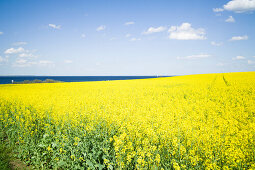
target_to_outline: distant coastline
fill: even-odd
[[[64,81],[60,81],[51,79],[41,80],[36,79],[34,80],[26,80],[17,82],[17,81],[12,80],[12,84],[27,84],[42,83],[60,83]]]
[[[22,83],[23,81],[23,85],[25,80],[26,82],[27,83],[33,83],[33,81],[36,82],[41,83],[46,80],[49,79],[53,80],[57,82],[77,82],[96,81],[101,81],[120,80],[141,79],[153,78],[162,77],[173,77],[171,76],[24,76],[18,75],[16,76],[0,76],[0,84],[7,84]]]

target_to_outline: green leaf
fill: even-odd
[[[52,142],[52,148],[55,148],[57,145],[55,142]]]
[[[87,165],[92,168],[95,168],[93,164],[90,160],[86,160]]]
[[[48,134],[44,134],[43,137],[44,138],[48,137],[50,135]]]
[[[60,167],[65,165],[67,163],[64,161],[59,161],[58,164]]]
[[[113,170],[113,166],[112,165],[108,165],[108,167],[107,168],[111,170]]]
[[[38,146],[42,148],[46,147],[46,145],[44,144],[39,144]]]

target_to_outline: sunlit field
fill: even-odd
[[[33,84],[20,84],[0,85],[0,129],[7,134],[9,143],[16,148],[19,158],[28,164],[32,164],[36,168],[80,169],[84,167],[92,169],[100,169],[104,168],[113,169],[201,169],[250,169],[255,168],[255,72],[239,73],[209,74],[138,80],[129,80],[73,83]]]

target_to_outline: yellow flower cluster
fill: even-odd
[[[72,83],[30,84],[0,85],[0,126],[7,134],[9,139],[18,149],[23,158],[38,166],[51,168],[62,167],[66,168],[82,166],[98,169],[103,168],[154,169],[158,168],[163,169],[230,169],[237,168],[251,169],[255,167],[255,72],[246,72],[244,73],[233,73],[194,75],[152,79]],[[46,164],[36,163],[42,161]]]

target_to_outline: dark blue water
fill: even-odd
[[[36,80],[34,79],[42,80],[51,79],[66,82],[75,82],[94,81],[98,81],[117,80],[123,80],[134,79],[138,79],[155,78],[159,76],[0,76],[0,84],[11,84],[13,79],[16,82],[21,82],[25,80]],[[166,77],[168,77],[167,75]]]

